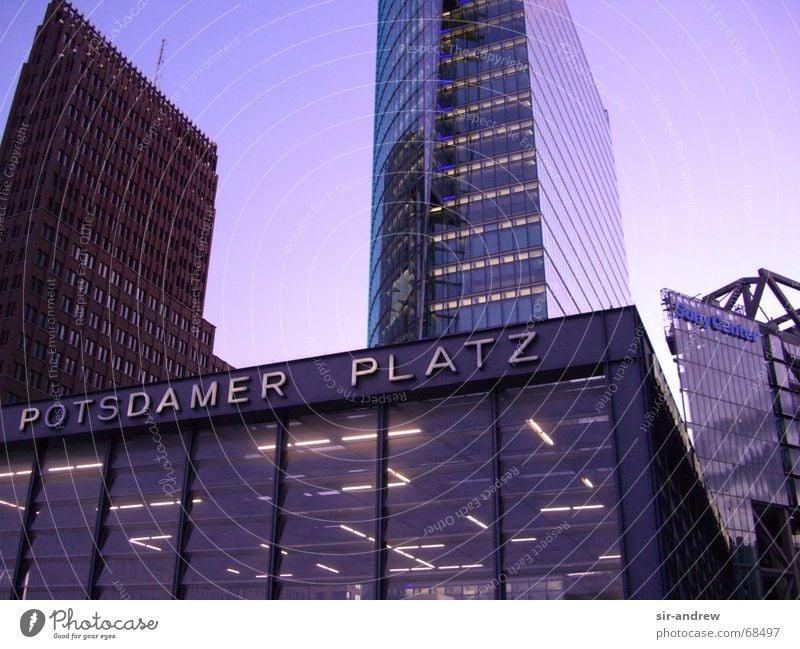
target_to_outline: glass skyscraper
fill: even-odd
[[[609,123],[564,0],[382,0],[379,9],[369,329],[370,344],[382,344],[617,307],[630,301]]]

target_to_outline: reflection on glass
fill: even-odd
[[[117,445],[110,478],[109,497],[109,510],[106,518],[101,548],[103,560],[98,579],[98,598],[118,599],[123,592],[131,599],[151,599],[171,597],[181,497],[185,468],[185,440],[177,433],[161,433],[130,436],[123,436]]]
[[[374,597],[375,545],[375,484],[376,412],[371,409],[333,415],[316,415],[291,420],[288,429],[285,493],[282,509],[285,519],[280,542],[283,551],[280,567],[280,597],[284,599],[365,599]]]
[[[32,452],[27,450],[17,450],[6,446],[0,457],[0,599],[10,599],[13,591],[13,581],[19,542],[26,512],[25,508],[31,474]]]
[[[387,500],[389,515],[386,534],[388,554],[388,598],[393,599],[465,599],[494,597],[492,527],[496,520],[491,497],[491,417],[487,395],[458,397],[397,405],[389,409],[388,446],[389,486]]]
[[[97,509],[102,483],[102,464],[107,443],[54,437],[44,454],[41,466],[41,483],[36,490],[33,501],[34,512],[31,527],[31,542],[26,556],[21,595],[22,599],[79,599],[87,597],[89,568],[94,546],[94,533],[97,516]]]
[[[198,432],[193,466],[195,472],[191,487],[190,528],[186,548],[189,564],[183,576],[183,596],[188,599],[264,598],[271,526],[274,465],[275,423],[264,423],[247,426],[241,423]]]
[[[617,493],[614,477],[615,459],[611,427],[606,414],[599,414],[595,407],[603,394],[606,381],[602,378],[500,392],[498,413],[501,437],[501,473],[509,477],[502,489],[504,517],[503,526],[504,572],[507,578],[507,598],[524,599],[589,599],[622,597],[620,538],[616,509]]]

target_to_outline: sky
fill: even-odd
[[[240,0],[74,0],[76,6],[150,78],[154,74],[162,38],[167,40],[160,88],[219,146],[217,209],[205,317],[217,326],[216,353],[238,368],[366,346],[375,51],[377,2],[372,0]],[[671,366],[664,339],[659,290],[665,286],[690,295],[703,294],[764,267],[800,280],[795,248],[800,218],[800,65],[800,3],[779,1],[639,0],[569,0],[569,6],[611,122],[633,298],[664,366]],[[5,122],[20,70],[45,9],[46,0],[1,0],[0,43],[6,63],[0,69],[0,119]]]

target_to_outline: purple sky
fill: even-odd
[[[370,189],[376,2],[365,0],[219,2],[208,0],[77,0],[73,2],[149,77],[154,71],[162,36],[168,39],[161,89],[219,145],[217,215],[205,317],[217,325],[216,353],[240,366],[363,347],[366,341]],[[670,365],[663,340],[658,289],[668,286],[689,294],[703,293],[764,267],[800,279],[795,245],[800,221],[800,65],[800,3],[771,0],[752,2],[673,0],[667,2],[572,0],[570,6],[612,123],[633,295],[665,367]],[[0,115],[4,123],[21,66],[47,1],[0,2],[0,42],[6,63],[0,69]],[[216,51],[228,45],[229,53],[212,61]]]

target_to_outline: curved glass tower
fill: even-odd
[[[376,345],[620,306],[630,301],[609,123],[564,0],[527,1],[517,0],[381,0],[379,11],[369,330],[370,344]]]

